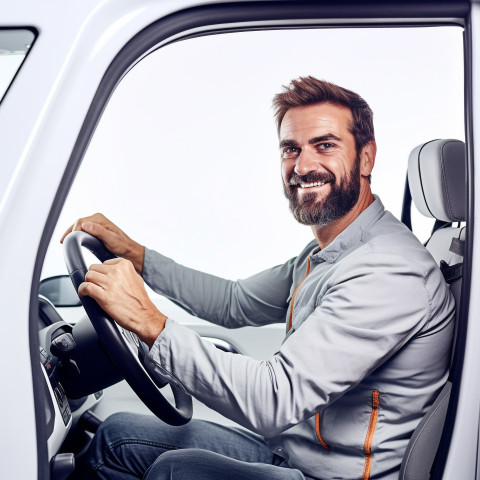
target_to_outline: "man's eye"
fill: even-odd
[[[324,142],[319,144],[318,145],[318,149],[320,149],[325,150],[330,149],[334,147],[334,144],[329,142]]]
[[[299,150],[298,148],[294,147],[287,147],[283,149],[283,156],[286,157],[291,157],[298,154]]]

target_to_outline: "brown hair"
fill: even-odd
[[[286,113],[290,108],[328,102],[349,108],[352,114],[353,122],[350,127],[350,131],[354,137],[357,154],[360,154],[361,149],[369,142],[374,140],[373,112],[363,98],[351,91],[331,83],[308,76],[292,80],[288,86],[284,86],[284,91],[276,95],[273,100],[278,133],[280,130],[281,124]]]

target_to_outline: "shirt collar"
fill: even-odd
[[[324,261],[328,263],[334,263],[342,253],[360,241],[364,232],[370,229],[373,224],[382,216],[385,211],[383,204],[377,195],[374,195],[375,201],[368,207],[323,250],[316,249],[312,252],[311,259],[317,262]]]

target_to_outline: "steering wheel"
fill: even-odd
[[[80,299],[105,351],[112,361],[141,400],[160,419],[172,425],[182,425],[188,422],[192,416],[192,399],[181,386],[171,385],[175,401],[175,407],[165,398],[159,389],[165,385],[160,384],[146,369],[143,362],[143,346],[135,334],[120,327],[98,304],[94,299],[88,296],[80,297]],[[83,231],[76,231],[69,234],[64,241],[64,257],[71,280],[77,292],[80,284],[84,282],[85,276],[88,270],[81,250],[82,246],[88,249],[102,262],[116,257],[104,245],[99,239]]]

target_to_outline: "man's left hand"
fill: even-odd
[[[142,278],[136,273],[132,263],[128,260],[117,258],[102,263],[91,265],[83,283],[79,287],[78,292],[79,296],[87,295],[95,299],[102,309],[114,319],[121,326],[137,334],[139,338],[151,348],[156,339],[164,328],[167,317],[160,312],[151,301],[145,289]]]

